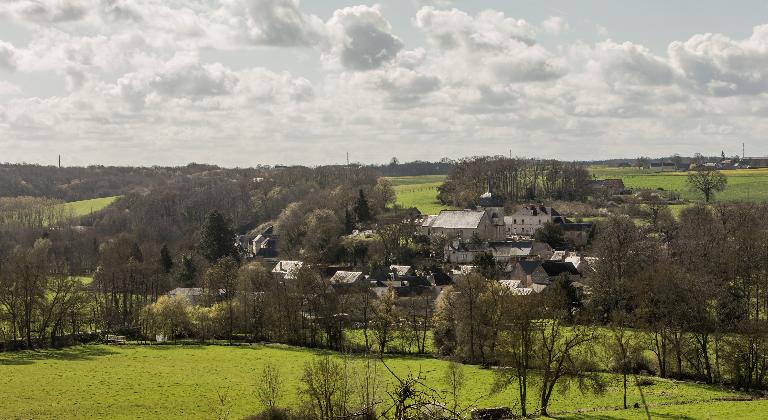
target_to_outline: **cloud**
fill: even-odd
[[[334,11],[333,15],[326,24],[330,45],[330,51],[327,56],[333,61],[338,61],[344,69],[363,71],[378,68],[394,59],[404,46],[401,40],[391,33],[391,24],[383,17],[379,6],[354,6]]]
[[[674,69],[663,58],[655,56],[645,47],[629,42],[618,44],[610,40],[596,44],[595,51],[595,57],[599,62],[606,82],[613,85],[618,83],[636,85],[665,85],[671,83],[675,77]]]
[[[6,42],[0,41],[0,69],[11,70],[15,70],[17,66],[17,55],[16,50],[12,44]]]
[[[92,5],[90,1],[67,0],[10,0],[5,5],[5,9],[8,10],[19,19],[40,24],[55,23],[81,20],[89,13],[89,9]]]
[[[256,45],[281,46],[310,46],[318,44],[323,36],[323,23],[317,16],[301,13],[299,0],[227,0],[225,4],[226,16],[227,20],[223,22],[237,29],[238,35],[248,43]]]
[[[677,41],[671,43],[668,48],[668,53],[672,63],[698,91],[715,96],[754,95],[768,92],[768,25],[755,26],[749,39],[735,40],[721,34],[697,34],[685,42]]]
[[[440,79],[433,75],[429,75],[405,68],[400,67],[381,75],[378,80],[377,87],[386,91],[394,102],[408,103],[417,102],[426,95],[439,89],[441,85]]]
[[[516,48],[518,44],[530,45],[534,43],[534,28],[525,21],[506,17],[504,13],[491,10],[482,11],[474,17],[458,9],[444,10],[438,10],[433,7],[428,6],[420,9],[416,14],[415,23],[427,36],[433,45],[446,50],[459,48],[472,49],[488,49],[498,51],[504,51],[511,47]]]
[[[550,16],[542,22],[542,25],[541,25],[545,32],[555,35],[561,34],[567,32],[570,28],[568,24],[562,17],[556,16]]]

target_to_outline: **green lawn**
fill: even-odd
[[[218,395],[225,395],[231,418],[240,418],[259,410],[254,394],[260,370],[268,361],[279,367],[283,381],[282,406],[297,405],[297,390],[304,363],[319,355],[329,353],[276,345],[261,345],[234,347],[220,346],[119,346],[90,345],[57,350],[0,354],[0,418],[55,418],[60,419],[83,418],[164,418],[216,418],[220,407]],[[761,403],[712,403],[717,399],[747,397],[743,394],[700,385],[654,379],[654,384],[643,387],[646,397],[655,412],[706,418],[708,407],[725,415],[731,406],[739,410],[741,418],[756,418],[767,406]],[[632,418],[639,410],[611,411],[621,403],[620,377],[607,375],[610,387],[603,395],[583,394],[573,385],[569,391],[559,390],[549,412],[565,414],[588,410],[606,418]],[[464,404],[482,407],[514,406],[515,390],[509,390],[502,394],[488,395],[493,376],[490,370],[474,366],[465,366],[466,386],[460,396]],[[442,380],[447,362],[432,358],[390,357],[385,360],[398,375],[421,371],[434,389],[446,390]],[[393,379],[381,365],[378,370],[382,382],[388,383]],[[634,388],[629,397],[630,405],[640,400],[638,393]],[[578,418],[594,418],[583,413]],[[386,397],[382,388],[380,396]],[[531,400],[532,409],[537,405]]]
[[[662,188],[665,190],[678,191],[683,199],[698,200],[702,199],[701,195],[690,190],[686,184],[687,172],[663,172],[647,170],[641,170],[634,168],[621,168],[594,166],[589,171],[598,178],[622,178],[627,188],[652,189]],[[752,169],[750,170],[735,170],[721,171],[727,176],[728,184],[725,191],[716,194],[715,199],[719,201],[768,201],[768,169]]]
[[[436,214],[445,209],[451,209],[452,207],[441,204],[437,199],[438,188],[447,177],[443,175],[427,175],[425,176],[401,177],[395,177],[387,178],[392,182],[397,198],[397,204],[405,208],[416,207],[422,214]]]
[[[71,210],[74,216],[83,216],[100,210],[111,204],[120,197],[118,196],[114,196],[110,197],[98,198],[65,203],[59,205],[66,209]]]

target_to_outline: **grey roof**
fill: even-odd
[[[390,265],[390,269],[391,271],[399,276],[403,276],[407,275],[410,271],[411,270],[411,266],[401,265]]]
[[[342,271],[338,271],[331,277],[330,282],[332,284],[350,284],[354,283],[358,280],[363,276],[363,272]]]
[[[555,277],[563,273],[567,273],[573,275],[580,275],[579,271],[576,268],[573,263],[569,262],[555,261],[545,261],[541,264],[549,277]]]
[[[526,205],[517,210],[515,214],[519,214],[531,216],[536,216],[540,214],[547,215],[554,217],[560,215],[554,208],[541,205],[534,205]]]
[[[540,265],[541,267],[541,262],[539,261],[520,261],[518,264],[523,270],[526,274],[532,274]]]
[[[425,227],[452,229],[477,229],[485,213],[486,212],[479,210],[445,210],[433,218],[428,218],[423,225]]]
[[[281,261],[273,268],[272,273],[280,274],[284,274],[286,278],[292,278],[299,269],[301,269],[304,263],[300,261],[289,261]]]

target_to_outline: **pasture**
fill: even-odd
[[[391,181],[396,194],[396,203],[405,208],[416,207],[423,214],[436,214],[445,209],[451,209],[451,206],[445,206],[437,200],[438,188],[442,184],[446,177],[445,175],[427,175],[423,176],[391,177],[387,179]]]
[[[186,345],[122,346],[87,345],[58,350],[46,350],[0,354],[0,418],[54,418],[61,419],[88,418],[220,418],[221,412],[229,412],[229,418],[241,418],[260,410],[254,394],[261,369],[267,362],[277,366],[282,378],[281,405],[294,407],[298,405],[300,380],[304,364],[315,357],[325,355],[340,358],[340,354],[279,345],[221,346]],[[750,398],[745,394],[702,385],[652,378],[643,390],[654,417],[721,418],[737,413],[742,419],[757,418],[768,408],[767,402],[729,401]],[[604,394],[583,393],[575,386],[559,389],[550,409],[553,414],[573,419],[596,418],[642,418],[642,409],[616,410],[621,404],[621,383],[619,375],[604,375],[609,385]],[[465,366],[465,386],[459,396],[464,406],[490,407],[503,405],[515,407],[516,390],[508,389],[498,394],[490,394],[493,371],[475,366]],[[448,389],[442,378],[448,362],[432,358],[393,356],[384,360],[398,376],[421,373],[435,390],[444,391]],[[386,388],[394,380],[383,366],[378,365],[376,377],[380,379],[379,395],[386,401]],[[640,401],[639,393],[632,387],[629,397],[630,405]],[[530,409],[535,409],[535,389],[531,389]],[[351,357],[350,366],[356,367],[362,362]]]
[[[91,199],[65,203],[57,205],[71,212],[73,216],[83,216],[101,210],[111,204],[119,198],[119,196],[108,197]]]
[[[663,172],[633,168],[621,168],[598,166],[589,167],[591,173],[598,178],[618,178],[622,179],[626,187],[632,189],[655,189],[659,188],[680,193],[681,198],[689,200],[703,200],[702,195],[690,190],[687,184],[687,172]],[[768,169],[744,169],[740,170],[726,170],[721,172],[727,177],[728,183],[725,191],[715,194],[715,201],[745,201],[760,202],[768,200]]]

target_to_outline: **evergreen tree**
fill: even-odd
[[[369,221],[371,217],[369,205],[364,192],[363,189],[360,189],[358,198],[355,205],[355,212],[358,221],[363,222]]]
[[[355,227],[354,221],[350,212],[349,213],[349,209],[345,209],[344,230],[346,234],[351,234],[353,231]]]
[[[199,251],[208,261],[213,263],[223,257],[228,256],[237,257],[235,245],[234,233],[227,223],[224,218],[217,210],[212,210],[206,217],[201,229],[199,247]]]
[[[160,262],[164,273],[168,274],[173,267],[173,260],[168,247],[167,244],[163,244],[163,245],[160,251]]]
[[[191,287],[195,286],[195,281],[197,269],[194,263],[193,259],[191,255],[182,255],[179,270],[177,275],[179,284],[184,287]]]

